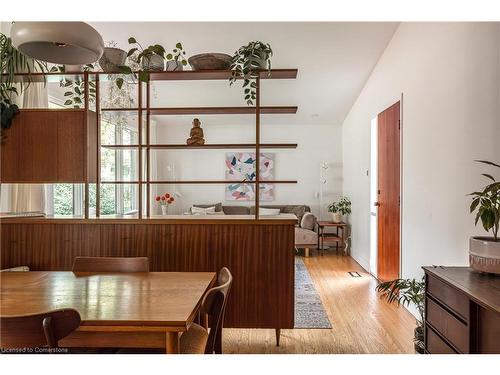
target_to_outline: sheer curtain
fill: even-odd
[[[46,212],[45,203],[45,189],[43,184],[12,184],[10,185],[2,184],[0,191],[0,211],[5,212],[13,211],[17,212],[36,211]],[[42,83],[31,83],[28,88],[14,100],[20,108],[48,108],[48,100],[47,87]]]

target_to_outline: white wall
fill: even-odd
[[[275,200],[271,202],[262,202],[262,204],[309,204],[313,212],[318,216],[319,200],[315,194],[319,191],[320,162],[326,161],[329,165],[326,188],[323,201],[323,216],[326,212],[325,207],[330,200],[339,198],[342,187],[342,154],[341,127],[332,125],[292,125],[266,124],[264,115],[261,136],[261,143],[298,143],[297,149],[263,150],[275,154],[275,180],[297,180],[298,184],[275,184]],[[244,150],[163,150],[157,152],[157,180],[172,180],[172,173],[166,169],[168,165],[175,165],[176,179],[183,180],[225,180],[225,152],[250,151]],[[160,192],[177,190],[182,194],[172,212],[179,213],[186,211],[193,203],[214,203],[221,202],[226,205],[244,205],[251,206],[254,202],[243,202],[225,201],[225,184],[195,185],[159,186]],[[198,116],[202,123],[206,143],[253,143],[255,139],[255,130],[252,116],[244,123],[218,125],[218,116]],[[184,116],[179,118],[167,117],[156,117],[157,143],[184,143],[189,134],[192,117]]]
[[[500,160],[500,67],[499,62],[500,28],[498,23],[403,23],[399,27],[343,123],[343,192],[353,200],[352,228],[352,256],[368,270],[369,258],[369,178],[366,174],[370,167],[370,120],[404,95],[402,110],[403,117],[402,154],[403,166],[402,187],[402,278],[422,277],[422,265],[467,265],[468,236],[483,232],[474,226],[473,218],[468,212],[469,199],[466,195],[486,182],[480,176],[484,169],[472,160],[477,159]]]

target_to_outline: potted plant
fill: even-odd
[[[492,233],[492,237],[483,236],[471,237],[469,243],[469,256],[470,266],[479,271],[491,273],[500,274],[500,239],[498,235],[500,223],[500,181],[497,181],[491,174],[483,173],[482,175],[491,182],[484,187],[482,191],[477,191],[469,194],[472,198],[470,209],[471,213],[476,212],[475,222],[476,226],[480,220],[485,231]],[[482,160],[475,161],[495,168],[500,168],[500,164]]]
[[[139,44],[133,36],[128,39],[128,44],[134,44],[137,46],[132,48],[128,51],[126,56],[130,57],[137,52],[140,52],[137,56],[137,61],[141,66],[143,70],[150,71],[163,71],[165,63],[165,48],[159,44],[151,45],[144,49],[140,43]]]
[[[168,208],[174,201],[175,200],[172,194],[168,193],[167,193],[163,195],[156,196],[155,199],[160,205],[162,213],[162,215],[167,215],[168,213]]]
[[[331,203],[328,207],[328,211],[332,214],[332,220],[334,223],[338,223],[342,222],[342,217],[351,214],[351,201],[346,197],[342,197],[338,202],[335,202]]]
[[[116,72],[118,69],[118,67],[124,65],[127,57],[127,52],[121,49],[116,47],[116,43],[113,41],[106,43],[109,45],[104,48],[103,54],[99,60],[99,65],[104,72]]]
[[[29,57],[23,54],[12,45],[11,38],[0,32],[0,71],[2,78],[0,85],[0,96],[2,141],[6,138],[2,130],[10,128],[13,119],[19,111],[17,104],[15,104],[16,97],[27,88],[30,84],[36,80],[41,80],[45,83],[45,75],[33,77],[31,73],[35,72],[44,73],[48,71],[47,63]],[[18,73],[28,73],[23,80],[16,82],[15,75]]]
[[[425,289],[425,282],[412,279],[398,279],[381,283],[376,287],[377,292],[390,303],[397,302],[398,305],[408,306],[413,303],[417,309],[419,316],[416,320],[416,327],[414,330],[414,347],[416,352],[422,354],[425,352],[424,337],[424,331],[423,324],[425,315],[425,297],[424,293]]]
[[[236,82],[237,79],[242,78],[243,82],[244,97],[248,105],[253,105],[254,101],[256,98],[256,85],[255,81],[262,69],[267,69],[270,75],[271,65],[271,58],[273,54],[271,47],[268,43],[257,41],[251,41],[248,45],[240,47],[233,55],[230,69],[232,70],[232,74],[229,80],[231,85]]]
[[[187,62],[185,58],[186,53],[183,48],[181,42],[178,42],[172,52],[166,55],[167,62],[166,65],[166,71],[182,71],[183,67],[187,65]]]

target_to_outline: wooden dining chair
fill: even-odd
[[[0,348],[30,348],[47,346],[53,348],[58,347],[58,342],[79,327],[81,320],[79,313],[73,309],[60,309],[43,313],[27,315],[0,317]]]
[[[74,261],[72,271],[76,273],[79,272],[149,272],[149,259],[146,257],[76,257]]]
[[[203,298],[200,309],[200,314],[208,314],[209,328],[209,332],[205,327],[193,322],[189,329],[180,336],[180,353],[185,354],[222,354],[222,331],[228,295],[232,284],[233,278],[228,268],[225,267],[219,272],[217,286],[208,290]]]

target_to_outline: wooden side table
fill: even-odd
[[[321,255],[323,255],[325,241],[327,244],[335,242],[337,254],[339,249],[339,242],[341,246],[342,254],[343,256],[345,252],[345,233],[347,225],[345,222],[336,223],[328,221],[318,221],[318,248],[320,251]],[[325,228],[329,228],[330,227],[336,228],[334,233],[325,232]]]

